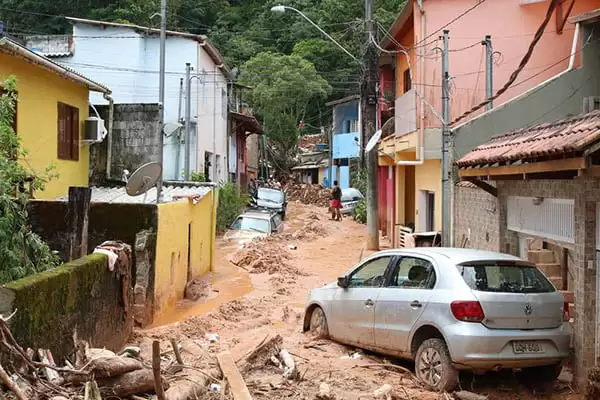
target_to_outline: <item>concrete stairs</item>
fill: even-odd
[[[547,249],[543,249],[541,245],[536,245],[537,243],[530,240],[528,254],[528,261],[535,264],[546,276],[553,284],[558,291],[563,295],[565,301],[569,303],[569,310],[571,327],[573,327],[575,306],[574,301],[574,292],[567,290],[562,289],[568,285],[563,286],[562,269],[560,262],[556,260],[556,256],[554,252]]]

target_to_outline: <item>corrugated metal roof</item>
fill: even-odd
[[[92,187],[92,193],[91,202],[99,203],[142,204],[152,204],[156,203],[156,187],[151,188],[146,194],[134,197],[130,196],[126,193],[125,187]],[[209,193],[213,188],[205,186],[173,185],[165,185],[162,189],[162,194],[163,202],[168,202],[179,201],[173,198],[177,196],[188,196],[192,195],[202,197]],[[68,201],[68,196],[64,196],[57,199],[59,201]]]
[[[550,123],[542,124],[516,130],[495,136],[488,142],[481,145],[460,159],[456,164],[460,167],[530,159],[537,157],[558,156],[581,152],[589,146],[600,139],[600,109],[590,113],[584,114]]]

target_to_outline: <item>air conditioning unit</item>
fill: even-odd
[[[83,142],[86,143],[98,143],[103,141],[107,134],[107,131],[105,127],[104,120],[100,118],[91,116],[85,120],[85,128]]]

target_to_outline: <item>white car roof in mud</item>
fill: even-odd
[[[419,247],[417,248],[405,248],[385,250],[374,254],[381,255],[394,255],[404,253],[410,253],[417,255],[428,256],[432,258],[441,260],[445,259],[450,261],[455,264],[459,264],[469,262],[473,262],[490,260],[503,261],[519,261],[526,265],[527,262],[517,257],[511,255],[498,252],[461,248],[426,247]]]
[[[259,219],[270,219],[271,217],[274,213],[267,210],[257,209],[259,210],[248,210],[238,216],[241,217],[245,217]]]

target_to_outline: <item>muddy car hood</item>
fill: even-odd
[[[258,207],[271,209],[276,210],[280,210],[283,208],[283,204],[281,203],[268,201],[263,199],[258,198],[260,199],[256,199],[256,204]]]
[[[241,242],[245,242],[250,241],[257,238],[264,238],[268,236],[266,233],[262,233],[253,231],[239,230],[230,230],[224,235],[224,239],[230,241]]]

